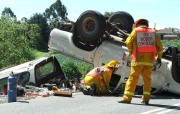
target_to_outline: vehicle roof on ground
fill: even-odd
[[[30,61],[19,65],[8,68],[4,70],[1,70],[0,73],[0,79],[6,78],[8,76],[13,72],[13,74],[16,74],[27,71],[29,69],[27,68],[33,67],[38,63],[48,58],[49,57],[41,57],[41,58]]]

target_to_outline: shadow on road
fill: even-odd
[[[161,108],[168,109],[180,110],[180,107],[175,105],[169,105],[155,104],[151,104],[147,105],[134,103],[130,103],[136,105],[148,106],[152,106]],[[177,105],[179,105],[178,103]]]
[[[180,96],[177,94],[172,93],[168,92],[162,92],[160,93],[159,93],[151,95],[151,99],[180,99]]]
[[[177,94],[172,93],[168,92],[162,92],[160,93],[152,94],[151,97],[151,99],[180,99],[180,96]],[[133,97],[137,98],[141,98],[143,96],[141,95],[134,95]]]
[[[27,101],[18,101],[16,102],[25,103],[30,103]]]

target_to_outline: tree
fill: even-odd
[[[34,59],[35,56],[34,55],[30,47],[30,41],[32,41],[31,39],[27,39],[27,37],[23,34],[28,31],[26,29],[28,26],[24,24],[20,24],[13,21],[11,18],[7,17],[0,17],[0,24],[1,28],[0,35],[0,59],[1,57],[0,65],[0,69],[5,67],[13,65],[17,65],[24,62]],[[38,33],[32,35],[34,35],[35,36],[30,38],[34,38],[34,39],[38,37]],[[30,24],[29,26],[31,26]],[[33,31],[32,33],[34,33]]]
[[[13,11],[9,8],[6,8],[5,6],[4,10],[3,10],[1,15],[3,16],[7,16],[12,18],[16,18],[16,16]]]
[[[29,20],[25,17],[22,17],[21,20],[21,22],[27,22]]]
[[[61,0],[57,0],[55,3],[50,6],[50,8],[47,8],[45,11],[44,16],[50,21],[58,21],[62,19],[63,20],[67,19],[67,15],[68,15],[66,7],[61,3]]]
[[[29,24],[36,24],[40,27],[41,31],[41,34],[44,40],[44,43],[48,44],[46,43],[48,43],[49,35],[50,32],[49,31],[48,22],[47,24],[47,19],[41,14],[36,13],[31,17],[30,18],[28,21]],[[43,48],[46,48],[47,50],[47,44],[46,47]],[[43,46],[41,47],[42,49],[43,47]]]
[[[105,12],[104,15],[104,17],[108,18],[107,19],[115,12]]]

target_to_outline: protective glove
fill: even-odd
[[[155,63],[155,65],[161,64],[161,59],[158,58]]]
[[[161,59],[157,59],[155,62],[155,65],[154,63],[152,71],[156,71],[156,69],[161,67]]]

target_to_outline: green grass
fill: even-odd
[[[33,52],[35,56],[35,58],[40,58],[40,57],[49,55],[51,54],[47,51],[41,51],[34,49],[33,48]]]
[[[63,59],[64,62],[64,58],[65,60],[68,56],[58,53],[55,53],[47,51],[41,51],[34,49],[33,50],[34,55],[35,53],[35,58],[39,58],[45,56],[55,56],[59,59],[61,60],[60,63]],[[69,59],[69,58],[68,57],[68,59]]]

